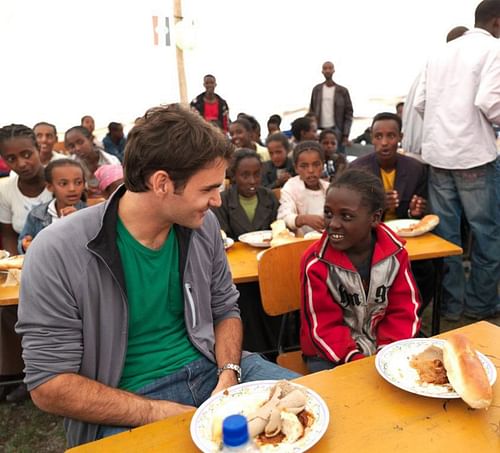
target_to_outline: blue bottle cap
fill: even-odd
[[[245,417],[241,415],[232,415],[225,418],[223,422],[223,441],[224,445],[233,447],[243,445],[248,442],[249,438],[248,428],[247,421]]]

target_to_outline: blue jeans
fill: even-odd
[[[312,373],[332,369],[336,367],[336,364],[330,361],[317,356],[305,356],[304,359],[306,363],[308,370]]]
[[[183,404],[198,407],[209,398],[217,383],[217,365],[203,357],[188,364],[178,371],[155,381],[134,392],[151,399],[172,401]],[[265,360],[258,354],[251,354],[241,360],[242,376],[242,383],[254,381],[265,380],[294,379],[301,375]],[[133,427],[100,425],[96,440],[131,429]]]
[[[499,206],[495,187],[496,177],[495,161],[478,167],[466,170],[447,170],[430,167],[429,174],[429,199],[432,211],[440,217],[440,222],[436,229],[438,235],[457,245],[461,246],[460,222],[462,211],[470,225],[473,239],[471,253],[471,274],[466,284],[461,256],[444,258],[445,270],[443,281],[443,309],[448,315],[459,316],[463,313],[480,318],[494,314],[498,307],[497,285],[500,274],[500,224],[498,212]]]

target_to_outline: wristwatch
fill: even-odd
[[[239,365],[232,363],[226,363],[220,368],[218,368],[217,372],[217,376],[219,376],[223,371],[227,370],[231,370],[235,372],[237,376],[237,382],[241,384],[241,368]]]

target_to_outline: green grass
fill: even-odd
[[[11,404],[4,402],[0,402],[0,452],[11,453],[42,453],[63,452],[66,448],[66,444],[62,422],[62,418],[57,416],[51,415],[38,410],[30,400],[23,403]]]

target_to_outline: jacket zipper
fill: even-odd
[[[196,315],[194,301],[192,295],[192,288],[190,283],[185,283],[185,290],[189,305],[190,305],[192,314],[192,328],[194,329],[196,325]]]

